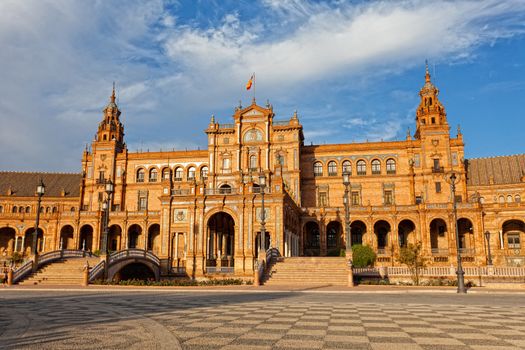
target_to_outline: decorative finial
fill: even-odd
[[[252,105],[255,105],[256,104],[256,100],[254,96],[252,99]]]
[[[113,80],[113,85],[111,98],[110,99],[112,103],[115,103],[116,98],[115,93],[115,83]]]
[[[270,108],[270,104],[269,99],[267,99],[266,104],[266,108],[269,109]]]
[[[295,110],[293,115],[293,119],[298,119],[297,110]]]
[[[239,102],[238,108],[241,109],[242,109],[242,102],[240,99]]]
[[[411,134],[410,127],[407,128],[406,138],[407,140],[411,140]]]
[[[212,114],[210,122],[210,124],[215,124],[215,118],[214,114]]]
[[[425,60],[425,78],[426,82],[430,82],[430,75],[428,65],[428,60]]]
[[[461,136],[462,134],[460,124],[458,124],[457,127],[457,136]]]

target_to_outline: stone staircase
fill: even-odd
[[[101,260],[95,257],[96,258],[72,258],[59,260],[46,265],[19,283],[19,285],[27,286],[30,285],[81,285],[83,280],[83,270],[87,260],[92,268],[94,266]]]
[[[343,286],[347,285],[348,276],[347,263],[345,257],[288,257],[286,258],[279,258],[273,265],[265,275],[263,280],[265,285],[313,286],[332,285]]]

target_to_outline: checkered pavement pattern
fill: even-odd
[[[245,349],[354,349],[395,350],[436,349],[453,350],[476,349],[480,350],[497,349],[505,350],[516,349],[525,349],[525,308],[520,306],[511,309],[502,307],[400,304],[341,304],[309,302],[292,303],[279,301],[263,302],[251,302],[224,304],[206,303],[187,304],[185,308],[154,316],[155,321],[161,323],[180,340],[183,349],[193,350],[210,349],[236,350]]]

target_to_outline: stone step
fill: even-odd
[[[345,258],[339,257],[291,257],[289,258],[281,258],[272,266],[269,273],[265,274],[264,279],[266,285],[290,285],[299,286],[303,285],[308,286],[337,285],[343,286],[347,284],[347,263]]]

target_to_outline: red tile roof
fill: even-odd
[[[61,197],[64,190],[66,197],[78,197],[80,192],[81,174],[59,173],[16,172],[12,172],[0,171],[0,196],[7,196],[10,189],[13,196],[26,197],[35,196],[36,188],[41,178],[45,186],[45,197]]]
[[[509,184],[521,183],[525,175],[525,154],[518,154],[520,155],[501,156],[495,157],[470,159],[466,161],[468,185],[472,185]]]

